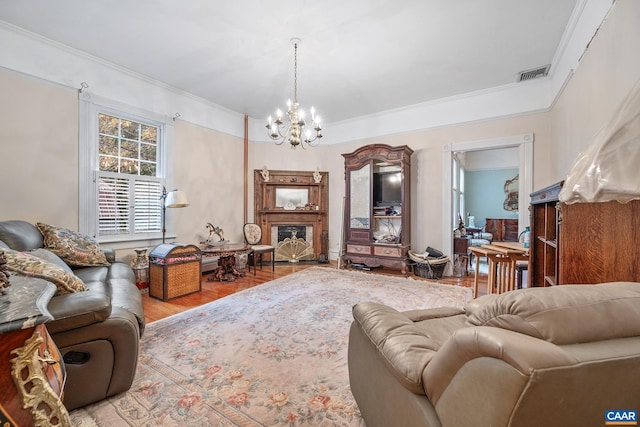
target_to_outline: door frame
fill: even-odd
[[[533,151],[534,133],[476,141],[471,141],[447,144],[443,145],[443,194],[442,217],[443,252],[452,256],[453,229],[452,223],[453,207],[452,186],[453,160],[454,153],[488,150],[515,147],[519,148],[519,200],[518,223],[519,233],[529,224],[530,220],[528,207],[530,203],[530,195],[533,190]]]

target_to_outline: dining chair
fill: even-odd
[[[254,277],[257,272],[256,266],[257,264],[257,258],[259,257],[261,270],[262,269],[263,255],[270,253],[271,255],[272,267],[272,271],[275,271],[275,247],[270,245],[265,245],[261,244],[262,240],[262,231],[260,225],[253,223],[246,223],[243,228],[244,236],[246,242],[251,248],[248,261],[249,265],[249,272],[252,264],[254,269]]]

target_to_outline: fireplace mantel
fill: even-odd
[[[254,211],[255,221],[262,228],[263,244],[276,246],[277,241],[272,241],[272,227],[288,225],[312,227],[312,244],[316,260],[321,253],[328,257],[328,172],[320,172],[322,178],[319,183],[315,181],[313,171],[289,171],[269,170],[268,181],[265,181],[264,171],[254,169]],[[308,203],[304,206],[277,206],[276,199],[277,189],[308,189]]]

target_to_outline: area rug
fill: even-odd
[[[129,391],[71,413],[73,425],[81,427],[118,426],[365,426],[350,390],[347,367],[347,348],[352,306],[361,301],[374,301],[386,304],[400,311],[439,306],[462,306],[471,299],[471,289],[433,282],[321,267],[313,267],[279,279],[251,288],[148,325],[141,342],[139,364],[133,386]]]

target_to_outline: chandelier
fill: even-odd
[[[313,106],[310,110],[310,120],[306,120],[304,111],[298,109],[299,105],[297,97],[297,52],[298,46],[302,40],[298,38],[292,38],[291,42],[294,46],[294,97],[293,102],[287,100],[287,111],[284,120],[281,110],[277,110],[275,122],[270,115],[266,127],[270,138],[275,141],[275,145],[280,145],[288,140],[293,149],[300,145],[305,149],[303,142],[311,147],[317,145],[322,137],[320,122],[320,117],[316,115]]]

